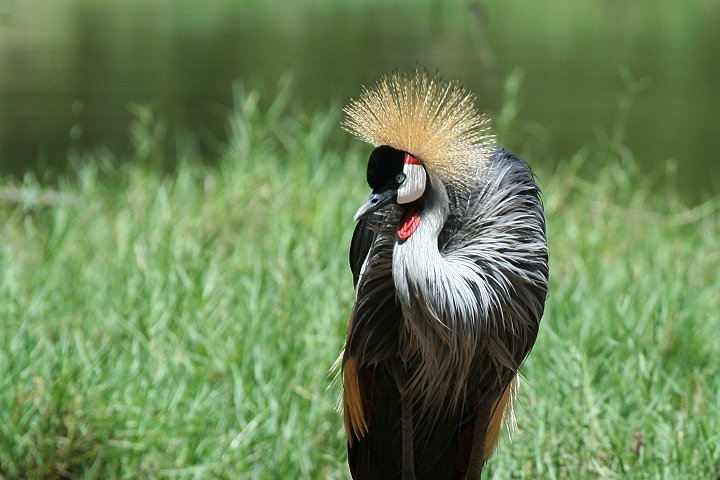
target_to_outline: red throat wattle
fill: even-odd
[[[414,205],[411,205],[407,207],[398,229],[398,236],[401,241],[405,241],[416,231],[420,224],[420,213],[418,207]]]

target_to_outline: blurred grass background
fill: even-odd
[[[518,96],[518,116],[502,142],[512,150],[551,168],[597,138],[599,127],[612,125],[618,96],[627,88],[619,72],[622,68],[644,83],[625,126],[626,141],[642,171],[653,176],[671,159],[677,166],[676,183],[684,197],[696,204],[720,192],[720,138],[712,127],[720,120],[716,89],[720,81],[720,45],[716,33],[720,24],[720,3],[714,0],[634,2],[557,0],[542,3],[531,0],[352,0],[348,1],[306,0],[290,3],[278,0],[126,0],[6,0],[0,3],[0,173],[21,176],[30,169],[43,179],[53,180],[67,168],[67,152],[109,148],[118,162],[133,161],[136,149],[127,131],[128,124],[139,120],[137,106],[149,106],[166,127],[162,145],[174,160],[190,144],[206,162],[221,155],[218,147],[230,140],[226,120],[233,103],[231,84],[237,79],[253,88],[265,89],[288,71],[295,77],[294,101],[305,110],[323,110],[357,95],[360,85],[372,84],[380,74],[419,67],[438,69],[448,78],[458,78],[479,96],[481,107],[496,116],[501,108],[503,83],[508,76],[519,71],[524,81]]]
[[[720,478],[720,345],[712,335],[720,328],[720,199],[717,195],[714,81],[718,64],[706,61],[718,47],[708,43],[716,4],[701,0],[679,7],[616,6],[611,1],[579,7],[563,0],[545,8],[524,3],[401,2],[307,2],[282,6],[277,2],[128,2],[125,6],[100,0],[6,2],[0,10],[0,306],[0,478],[348,478],[341,419],[334,409],[339,388],[328,371],[343,342],[354,291],[346,261],[354,211],[367,195],[364,169],[369,149],[339,130],[339,105],[382,72],[424,64],[465,80],[493,115],[501,142],[526,159],[538,174],[544,190],[551,258],[551,291],[538,342],[525,365],[518,415],[519,433],[511,443],[506,438],[486,470],[488,478]]]
[[[353,292],[346,259],[354,209],[367,195],[363,179],[367,147],[336,137],[339,109],[308,113],[287,108],[292,89],[286,86],[273,93],[270,108],[258,109],[259,93],[238,89],[235,112],[228,121],[232,135],[215,167],[203,165],[188,154],[169,175],[140,161],[117,167],[100,153],[76,161],[76,169],[52,189],[28,176],[24,181],[4,181],[1,191],[0,371],[0,477],[9,478],[347,478],[341,419],[333,408],[339,387],[328,372],[342,345]],[[713,334],[720,328],[718,198],[688,208],[672,188],[655,193],[623,148],[609,142],[585,148],[555,170],[538,169],[546,197],[552,276],[550,296],[537,345],[527,361],[518,410],[519,433],[511,444],[506,439],[488,467],[488,478],[717,478],[720,473],[720,382],[717,369],[720,347]],[[577,175],[584,163],[604,163],[590,180]],[[152,128],[138,134],[152,144]]]

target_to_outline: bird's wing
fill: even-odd
[[[489,161],[489,173],[477,187],[477,194],[469,199],[450,190],[452,220],[439,238],[442,252],[456,252],[473,259],[482,275],[481,281],[491,281],[499,285],[493,304],[484,309],[497,317],[490,324],[505,328],[496,328],[487,338],[487,347],[503,366],[516,371],[534,344],[543,312],[548,283],[548,258],[543,208],[540,191],[528,166],[522,160],[498,147]],[[505,378],[502,387],[511,379]],[[509,378],[515,375],[509,372]]]
[[[353,277],[354,286],[357,286],[360,274],[364,263],[367,257],[371,247],[374,242],[377,235],[374,231],[369,228],[369,219],[366,218],[361,220],[357,223],[353,232],[349,254],[349,262]]]
[[[469,385],[466,397],[477,402],[467,428],[461,429],[459,452],[465,452],[466,457],[459,455],[460,465],[468,465],[471,455],[489,457],[496,443],[504,411],[511,401],[514,380],[519,367],[535,343],[547,293],[548,271],[548,260],[544,217],[540,193],[531,171],[523,161],[498,147],[485,166],[485,173],[478,175],[478,184],[469,189],[474,194],[467,196],[468,191],[455,191],[449,186],[450,215],[438,240],[441,253],[469,260],[475,264],[478,284],[492,285],[493,296],[478,296],[479,310],[489,316],[482,324],[494,326],[482,336],[483,346],[477,350],[476,365],[483,366],[473,374],[475,385]],[[478,445],[472,439],[472,433],[479,424],[485,433],[483,452],[473,451]]]
[[[399,338],[403,322],[402,308],[396,298],[395,286],[392,275],[392,257],[396,231],[385,230],[368,222],[361,222],[355,229],[350,251],[350,264],[356,283],[356,300],[353,310],[343,360],[343,401],[345,426],[348,439],[348,460],[353,479],[400,478],[402,466],[401,391],[407,383],[406,366],[400,358]],[[423,422],[424,426],[413,429],[414,442],[421,458],[417,458],[418,478],[449,478],[456,469],[455,454],[458,447],[458,427],[442,428],[430,428],[428,422]]]
[[[369,220],[359,222],[354,231],[350,251],[350,264],[356,287],[356,300],[351,317],[344,357],[353,356],[358,368],[374,365],[398,353],[398,332],[402,317],[402,311],[395,294],[395,287],[392,275],[392,251],[395,238],[373,229]]]
[[[343,402],[345,426],[348,437],[348,455],[351,472],[355,478],[383,478],[390,471],[399,467],[399,461],[394,454],[400,451],[399,404],[399,392],[395,369],[399,365],[398,352],[399,329],[402,323],[402,310],[395,297],[395,288],[392,276],[392,251],[394,239],[371,228],[370,220],[358,222],[353,235],[350,251],[350,265],[356,287],[356,299],[351,318],[343,359]],[[387,448],[390,441],[395,447]]]

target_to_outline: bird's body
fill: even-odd
[[[343,398],[350,470],[355,479],[442,479],[479,477],[483,464],[494,448],[504,411],[509,404],[519,366],[535,342],[547,292],[548,269],[544,219],[539,190],[527,165],[503,149],[470,143],[458,146],[458,138],[451,138],[452,158],[430,148],[419,155],[421,135],[414,132],[407,141],[372,137],[369,141],[377,146],[369,160],[368,182],[373,189],[369,202],[360,209],[350,251],[350,263],[357,293],[342,361],[344,391]],[[432,113],[453,106],[453,92],[419,77],[403,92],[402,76],[388,91],[384,104],[404,97],[406,102],[426,101],[441,90],[443,101],[428,110]],[[396,101],[397,114],[381,122],[387,129],[399,128],[394,124],[409,111]],[[368,131],[356,128],[358,118],[350,109],[350,129],[361,137]],[[439,134],[431,121],[424,135]],[[459,135],[462,129],[451,130],[446,135]],[[419,118],[423,109],[411,112]]]

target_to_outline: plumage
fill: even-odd
[[[466,181],[472,182],[467,166],[475,161],[479,145],[492,146],[496,140],[490,131],[490,119],[474,108],[475,96],[461,87],[458,82],[445,82],[437,75],[432,77],[425,72],[410,74],[397,73],[380,79],[374,90],[364,89],[359,99],[351,101],[344,109],[346,116],[343,127],[358,138],[376,147],[388,145],[398,150],[412,153],[416,157],[422,160],[423,164],[430,172],[439,176],[446,183],[462,184]]]
[[[343,399],[350,469],[354,479],[425,478],[429,479],[476,478],[496,444],[504,412],[509,408],[519,366],[534,344],[547,293],[548,260],[541,195],[528,165],[503,149],[476,143],[487,139],[486,120],[472,108],[472,97],[459,87],[417,72],[414,77],[400,75],[380,81],[377,91],[364,91],[364,99],[348,107],[348,129],[375,146],[368,165],[368,181],[374,193],[360,210],[350,249],[350,264],[357,293],[342,357]],[[420,196],[405,202],[398,192],[419,163],[428,176]]]

